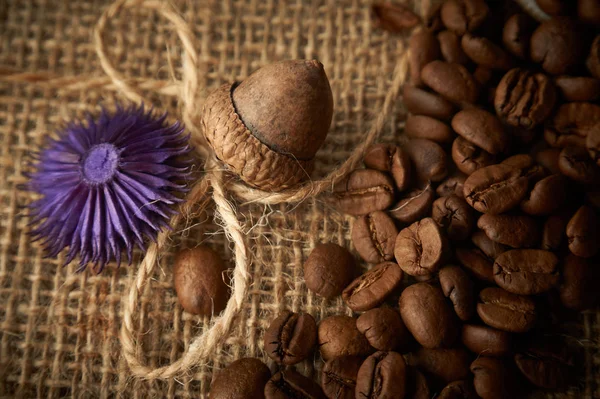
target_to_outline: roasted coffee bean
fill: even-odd
[[[553,174],[559,174],[560,170],[558,164],[561,149],[551,148],[547,148],[549,149],[544,149],[536,153],[535,161],[546,169]]]
[[[390,209],[388,213],[395,219],[407,224],[413,223],[429,214],[431,210],[435,195],[432,187],[428,184],[425,188],[413,190],[404,194],[400,201]]]
[[[600,35],[595,37],[595,38],[591,46],[590,51],[588,57],[586,61],[586,66],[593,77],[600,79]]]
[[[446,0],[441,7],[441,18],[444,25],[459,35],[464,35],[465,33],[474,31],[482,25],[488,16],[490,12],[489,8],[484,0]]]
[[[566,133],[562,133],[555,129],[551,127],[546,127],[544,130],[544,139],[550,146],[560,148],[564,148],[570,146],[585,147],[586,138],[583,136],[579,136],[565,132]]]
[[[523,69],[515,68],[506,73],[498,85],[495,94],[494,104],[497,115],[510,125],[527,129],[531,129],[543,122],[550,116],[556,102],[556,90],[551,80],[545,75],[541,73],[534,73]]]
[[[471,364],[470,369],[474,376],[473,383],[477,395],[483,399],[507,399],[516,397],[515,394],[516,376],[511,366],[506,362],[498,358],[480,356]]]
[[[598,304],[599,300],[599,292],[597,289],[597,283],[599,275],[597,260],[596,262],[569,254],[562,260],[562,278],[559,290],[561,302],[566,308],[580,311],[592,308]]]
[[[448,162],[446,153],[440,145],[430,140],[422,139],[411,139],[404,144],[404,149],[408,154],[414,167],[414,174],[416,179],[419,184],[425,184],[430,181],[438,182],[444,179],[448,172]]]
[[[437,34],[437,36],[440,46],[442,56],[445,61],[451,63],[455,63],[465,65],[469,62],[469,59],[463,50],[461,46],[460,37],[454,32],[450,30],[445,30]]]
[[[365,153],[364,162],[366,167],[368,168],[391,173],[398,190],[403,191],[409,186],[412,169],[411,161],[407,153],[398,146],[389,144],[376,144],[369,147]]]
[[[464,138],[459,136],[453,142],[451,153],[452,159],[459,170],[467,175],[469,175],[481,168],[495,164],[495,157],[491,154]]]
[[[484,37],[475,36],[468,33],[462,37],[461,41],[462,49],[472,61],[479,65],[492,69],[507,70],[511,69],[514,65],[514,61],[510,55],[501,47],[495,44],[490,40]]]
[[[466,201],[474,208],[478,211],[484,213],[497,214],[505,212],[513,208],[519,204],[527,194],[528,180],[519,169],[506,165],[499,164],[482,168],[476,171],[467,178],[464,185],[464,192]]]
[[[477,312],[483,322],[488,325],[503,331],[514,332],[528,332],[535,324],[537,315],[535,302],[528,297],[511,293],[500,288],[490,287],[481,291],[479,296],[480,301],[477,305]]]
[[[455,112],[455,108],[453,104],[439,95],[411,85],[405,85],[403,95],[403,101],[405,106],[408,111],[414,114],[429,116],[440,120],[446,121],[451,119]]]
[[[475,308],[474,291],[473,283],[464,270],[460,267],[451,265],[443,268],[439,271],[439,281],[444,294],[452,302],[455,312],[460,319],[464,321],[468,320],[473,316]]]
[[[592,128],[600,122],[600,106],[592,103],[583,102],[562,104],[557,110],[551,122],[551,126],[562,135],[576,135],[584,138]]]
[[[360,169],[352,172],[348,176],[335,186],[333,196],[339,208],[345,213],[357,216],[364,215],[375,211],[387,209],[393,202],[394,198],[394,184],[391,178],[379,171],[368,169]]]
[[[457,248],[455,254],[458,261],[466,269],[471,272],[472,275],[479,280],[494,283],[493,270],[493,261],[488,258],[481,250],[475,249]]]
[[[446,238],[434,220],[430,218],[426,218],[412,224],[408,227],[401,230],[396,240],[394,253],[396,260],[404,272],[413,276],[421,276],[433,273],[437,270],[446,259],[448,248],[448,243]]]
[[[438,93],[452,102],[457,103],[466,103],[475,104],[479,95],[479,88],[474,78],[465,67],[459,64],[440,61],[433,61],[425,66],[421,72],[421,77],[424,83]]]
[[[505,151],[509,143],[509,137],[501,123],[496,116],[482,109],[476,108],[471,108],[460,111],[456,114],[452,120],[452,128],[461,136],[491,154],[497,154]]]
[[[356,391],[356,399],[362,399],[393,398],[404,398],[406,391],[406,365],[402,356],[398,353],[381,351],[375,353],[366,359],[360,368],[357,378]]]
[[[465,324],[462,328],[462,344],[477,355],[480,355],[496,357],[501,357],[510,353],[512,349],[512,336],[509,332],[502,331],[486,326],[470,324]]]
[[[527,178],[529,182],[529,186],[532,186],[547,175],[543,167],[536,164],[534,160],[530,155],[526,154],[517,154],[512,156],[505,159],[501,164],[511,166],[521,171],[521,175]]]
[[[403,291],[399,300],[400,313],[406,326],[413,336],[423,347],[428,348],[447,347],[452,345],[457,337],[457,329],[458,321],[453,311],[447,302],[441,289],[433,286],[427,283],[417,283],[408,287]]]
[[[515,363],[523,375],[534,385],[541,388],[550,389],[558,389],[565,388],[568,384],[571,378],[574,368],[572,359],[569,348],[561,340],[553,339],[536,339],[526,350],[515,355]]]
[[[404,132],[408,137],[426,139],[434,141],[441,144],[452,142],[456,136],[450,127],[443,122],[431,117],[420,115],[409,115],[406,120]]]
[[[439,399],[477,399],[478,397],[475,393],[474,389],[470,381],[464,380],[456,381],[449,384],[444,388],[436,398]]]
[[[410,334],[403,322],[399,313],[394,309],[386,307],[371,309],[359,316],[356,322],[357,329],[366,337],[372,347],[378,350],[388,351],[397,349],[407,344],[410,339]]]
[[[597,0],[579,0],[577,4],[578,4],[578,16],[579,20],[592,25],[596,25],[600,24],[600,5]]]
[[[484,231],[491,240],[515,248],[527,248],[536,246],[539,242],[541,233],[536,220],[529,216],[506,214],[499,215],[483,214],[477,222],[477,227]]]
[[[356,327],[356,320],[352,317],[341,315],[334,315],[321,320],[318,327],[318,342],[321,355],[325,361],[340,356],[367,356],[375,351],[374,350],[365,337]]]
[[[535,249],[519,249],[505,252],[496,258],[494,265],[494,275],[496,283],[502,288],[512,293],[526,295],[538,294],[550,290],[558,284],[559,276],[558,266],[559,262],[558,258],[552,252]]]
[[[346,287],[342,293],[342,297],[347,306],[356,311],[363,311],[371,309],[381,304],[389,295],[395,289],[396,289],[402,280],[402,271],[398,265],[394,262],[384,262],[375,266],[361,276],[357,278]]]
[[[301,314],[285,311],[273,320],[269,328],[265,331],[264,342],[264,347],[268,356],[279,364],[292,365],[300,362],[308,357],[312,352],[316,344],[317,338],[317,326],[315,320],[310,314],[302,313]]]
[[[555,174],[544,178],[537,182],[527,197],[521,202],[520,207],[522,211],[531,215],[547,215],[552,213],[562,206],[566,199],[567,189],[567,180],[561,175]]]
[[[592,257],[598,253],[599,240],[598,237],[598,224],[599,222],[596,211],[590,206],[585,205],[580,207],[570,220],[566,228],[566,234],[568,239],[569,249],[574,255],[585,258]]]
[[[407,358],[408,364],[434,377],[438,380],[446,384],[454,381],[466,379],[470,378],[469,366],[471,362],[471,355],[465,350],[460,348],[450,349],[437,349],[419,348],[416,352],[410,353]]]
[[[455,195],[439,198],[433,203],[432,212],[432,218],[446,233],[450,239],[459,241],[468,238],[474,226],[475,222],[473,209],[468,205],[464,199]]]
[[[570,219],[571,215],[565,212],[561,212],[559,213],[548,217],[545,222],[542,235],[541,249],[549,251],[557,251],[560,247],[566,235],[566,227]]]
[[[600,168],[589,156],[587,149],[583,147],[565,147],[562,151],[559,158],[559,167],[562,174],[577,182],[585,184],[596,184],[600,182]]]
[[[421,72],[424,67],[431,62],[440,59],[441,55],[439,43],[435,35],[427,30],[423,29],[414,32],[409,39],[409,60],[411,81],[414,85],[419,86],[422,84],[422,79]]]
[[[437,187],[436,192],[438,196],[442,197],[444,196],[455,195],[459,197],[464,198],[463,186],[467,176],[461,172],[457,172],[447,178]]]
[[[321,376],[321,386],[328,399],[355,399],[355,391],[357,375],[364,358],[357,356],[342,356],[331,359],[324,365]]]
[[[600,97],[600,80],[592,77],[576,77],[564,75],[555,78],[555,83],[560,93],[565,100],[571,102],[583,102],[594,101]]]
[[[376,24],[379,28],[394,33],[400,33],[415,27],[421,23],[420,17],[406,7],[399,4],[394,4],[387,2],[379,2],[374,4],[373,4],[371,8],[375,18]]]
[[[590,156],[593,161],[595,161],[598,166],[600,166],[600,125],[596,125],[596,126],[589,130],[588,135],[586,139],[586,147]]]
[[[297,399],[295,398],[309,399],[326,398],[321,388],[316,382],[292,369],[287,369],[278,372],[269,380],[264,389],[264,395],[266,399]]]
[[[356,219],[352,228],[352,241],[356,250],[365,261],[371,263],[380,263],[386,261],[394,260],[394,252],[395,242],[398,231],[393,220],[385,212],[377,211]]]
[[[332,298],[341,294],[343,290],[355,276],[356,271],[356,267],[354,259],[347,249],[333,243],[317,244],[304,264],[304,277],[307,288],[318,295],[327,298]]]
[[[261,361],[255,358],[242,358],[233,362],[226,368],[217,373],[215,378],[211,384],[210,395],[210,399],[228,399],[232,398],[247,399],[264,399],[264,388],[271,377],[271,373],[268,367]]]
[[[514,55],[522,59],[528,59],[530,51],[530,42],[532,34],[537,26],[537,22],[527,14],[519,13],[510,17],[506,22],[504,26],[502,40],[505,48]]]
[[[493,260],[501,254],[511,249],[509,246],[496,242],[490,239],[484,231],[480,230],[474,232],[471,238],[472,243],[477,247],[489,258]]]
[[[575,3],[571,0],[536,0],[539,7],[546,13],[553,16],[560,15],[566,15],[570,14],[572,3]]]
[[[532,61],[541,65],[546,72],[553,75],[558,75],[565,74],[572,70],[581,60],[585,56],[586,46],[586,40],[577,21],[567,18],[555,18],[542,22],[532,35],[531,42],[530,56]]]

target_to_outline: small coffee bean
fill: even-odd
[[[586,66],[589,71],[593,77],[600,79],[600,35],[595,37],[595,38],[591,46],[590,51],[588,57],[586,61]]]
[[[403,271],[412,276],[421,276],[433,273],[437,270],[446,259],[448,248],[448,243],[446,238],[434,220],[430,218],[426,218],[412,224],[408,227],[401,230],[397,237],[394,252],[396,260]]]
[[[432,187],[428,184],[425,188],[413,190],[404,194],[400,201],[389,210],[389,214],[395,219],[405,224],[413,223],[429,214],[431,210],[435,195]]]
[[[368,357],[361,366],[357,376],[356,393],[356,398],[361,399],[394,398],[404,398],[406,391],[406,365],[402,356],[399,353],[379,351]]]
[[[534,326],[537,316],[535,303],[528,297],[511,293],[500,288],[490,287],[481,291],[479,296],[480,301],[477,305],[477,312],[483,322],[488,325],[500,330],[510,332],[527,332]]]
[[[541,65],[546,72],[553,75],[560,75],[565,74],[572,70],[581,60],[585,56],[586,46],[586,41],[581,31],[580,25],[574,20],[567,18],[555,18],[542,22],[532,35],[531,42],[530,56],[532,61]]]
[[[496,258],[494,265],[494,275],[496,283],[502,288],[508,291],[516,294],[529,295],[537,294],[548,291],[557,285],[559,280],[559,273],[558,269],[559,261],[557,257],[552,252],[535,249],[519,249],[505,252]]]
[[[451,240],[465,240],[470,234],[475,224],[474,213],[473,209],[468,205],[464,199],[455,195],[439,198],[433,203],[432,212],[432,218],[446,233]]]
[[[403,95],[403,101],[405,106],[408,111],[414,114],[429,116],[441,120],[446,121],[451,119],[455,112],[455,106],[447,100],[437,94],[429,92],[421,88],[409,85],[405,85]]]
[[[506,165],[499,164],[482,168],[476,171],[467,178],[464,185],[464,192],[466,201],[474,208],[478,211],[484,213],[497,214],[505,212],[513,208],[519,204],[527,194],[528,184],[528,180],[519,169]]]
[[[310,314],[302,313],[301,314],[285,311],[273,320],[269,328],[265,331],[264,342],[264,347],[268,356],[279,364],[292,365],[300,362],[309,356],[314,348],[317,340],[317,326],[315,320]]]
[[[590,258],[598,253],[598,219],[597,214],[592,207],[585,205],[580,207],[570,220],[566,228],[566,233],[569,245],[569,249],[574,255],[585,258]]]
[[[415,138],[407,141],[403,147],[411,159],[416,180],[419,184],[424,184],[430,181],[437,182],[441,181],[447,176],[448,170],[448,162],[446,153],[440,145],[433,141],[424,139],[419,139]]]
[[[479,37],[466,33],[461,40],[462,49],[472,61],[479,65],[492,69],[507,70],[511,69],[514,65],[514,61],[510,55],[502,48],[494,43],[490,40],[484,37]]]
[[[268,367],[261,361],[255,358],[242,358],[233,362],[226,368],[218,372],[215,378],[211,384],[210,395],[210,399],[228,399],[232,398],[247,399],[264,399],[264,388],[271,377],[271,373]]]
[[[384,262],[375,266],[361,276],[357,278],[345,288],[342,294],[342,298],[348,307],[355,311],[363,311],[371,309],[381,304],[401,282],[403,273],[399,266],[394,262]]]
[[[477,222],[477,227],[484,231],[491,240],[515,248],[527,248],[536,246],[539,242],[541,233],[536,220],[529,216],[506,214],[499,215],[483,214]]]
[[[600,168],[589,156],[587,149],[583,147],[565,147],[562,151],[559,157],[559,167],[562,174],[577,182],[585,184],[597,184],[600,180]]]
[[[444,2],[441,8],[441,18],[444,25],[459,35],[464,35],[465,33],[474,31],[482,25],[491,11],[484,0],[449,0]]]
[[[494,283],[493,270],[493,261],[488,258],[481,250],[475,249],[457,248],[455,254],[458,261],[466,269],[476,278],[483,281]]]
[[[476,108],[470,108],[461,111],[456,114],[452,120],[452,127],[459,135],[493,155],[504,152],[508,145],[509,138],[500,121],[496,116],[482,109]]]
[[[563,205],[566,199],[567,187],[567,180],[561,175],[555,174],[544,178],[537,182],[527,197],[521,202],[520,206],[521,210],[528,214],[538,216],[551,214]]]
[[[475,393],[474,389],[472,385],[468,380],[462,380],[453,382],[444,387],[440,393],[436,398],[439,399],[478,399],[478,397]]]
[[[564,75],[555,78],[555,83],[559,91],[565,100],[571,102],[583,102],[594,101],[600,97],[600,80],[592,77],[576,77]]]
[[[467,176],[461,172],[457,172],[450,176],[440,183],[436,190],[437,195],[441,197],[445,196],[454,195],[464,198],[463,186]]]
[[[473,383],[477,395],[483,399],[506,399],[515,397],[515,391],[516,377],[512,368],[503,360],[491,357],[480,356],[471,364],[470,369],[474,376]]]
[[[438,60],[441,56],[440,48],[438,40],[434,34],[426,29],[422,29],[414,32],[409,39],[409,60],[411,81],[414,85],[419,86],[422,84],[422,79],[421,72],[423,67],[433,61]]]
[[[547,218],[544,225],[542,236],[541,249],[549,251],[558,251],[566,235],[566,228],[571,216],[568,212],[560,212]]]
[[[331,359],[324,365],[321,376],[321,386],[328,399],[355,399],[355,391],[357,375],[360,368],[363,362],[363,358],[358,356],[342,356]]]
[[[357,216],[364,215],[375,211],[387,209],[393,202],[394,198],[394,184],[390,177],[383,173],[375,170],[367,169],[360,169],[352,172],[348,176],[335,186],[333,196],[339,208],[345,213]]]
[[[471,362],[471,355],[465,350],[461,348],[447,349],[437,349],[419,348],[417,351],[409,354],[407,360],[408,364],[424,372],[445,384],[455,381],[470,378],[469,366]]]
[[[551,122],[551,126],[561,135],[576,135],[582,137],[586,137],[591,129],[600,122],[600,105],[586,102],[564,103],[557,110]]]
[[[440,46],[442,56],[445,61],[451,63],[455,63],[465,65],[469,62],[469,59],[461,47],[460,38],[456,33],[450,30],[445,30],[437,34],[437,36]]]
[[[593,161],[595,161],[598,166],[600,166],[600,125],[596,125],[596,126],[589,130],[588,135],[586,139],[586,147],[590,156]]]
[[[470,324],[465,324],[462,328],[462,343],[471,351],[480,356],[480,355],[496,357],[501,357],[510,353],[512,349],[512,336],[510,333],[491,328],[486,326]]]
[[[544,139],[550,146],[558,148],[564,148],[570,146],[585,147],[586,138],[583,136],[577,136],[577,135],[565,132],[563,133],[551,127],[546,127],[544,130]]]
[[[598,265],[587,259],[568,254],[562,261],[562,278],[559,290],[561,302],[566,308],[581,311],[592,308],[598,304],[599,300],[599,293],[596,287],[596,283],[599,275],[598,269]]]
[[[357,328],[367,339],[372,347],[378,350],[388,351],[397,349],[406,345],[410,339],[410,334],[403,322],[399,313],[394,309],[386,307],[370,309],[357,318],[356,324]]]
[[[412,167],[408,154],[399,147],[395,145],[387,144],[376,144],[369,147],[365,153],[364,164],[368,168],[391,173],[398,190],[403,191],[409,186]]]
[[[571,8],[573,2],[570,0],[536,0],[539,7],[546,13],[553,16],[560,15],[566,15],[570,14]]]
[[[523,69],[515,68],[506,73],[499,83],[495,93],[494,105],[497,115],[508,124],[513,126],[527,129],[531,129],[543,122],[550,116],[556,102],[556,90],[551,80],[545,75],[541,73],[533,73]]]
[[[592,25],[596,25],[600,24],[600,5],[597,0],[579,0],[577,4],[578,4],[578,12],[577,12],[579,20]]]
[[[495,164],[495,157],[491,154],[464,138],[459,136],[453,142],[451,153],[452,159],[459,170],[467,175],[469,175],[481,168]]]
[[[464,321],[468,320],[473,316],[475,308],[474,293],[473,283],[464,270],[460,267],[451,265],[443,268],[439,271],[439,279],[444,295],[450,299],[453,305],[455,312],[460,319]]]
[[[515,363],[523,375],[534,385],[541,388],[552,389],[559,389],[567,387],[574,369],[569,349],[564,342],[554,339],[538,339],[524,351],[515,355]]]
[[[534,31],[537,26],[537,22],[527,14],[519,13],[510,17],[506,22],[504,26],[502,40],[505,48],[514,55],[522,59],[526,59],[529,58],[531,37]]]
[[[400,33],[419,25],[421,21],[420,17],[406,7],[398,4],[394,4],[387,2],[380,2],[372,5],[371,8],[375,18],[376,24],[379,28],[394,33]]]
[[[207,246],[201,245],[194,248],[184,250],[178,253],[176,257],[173,271],[174,287],[180,304],[185,311],[192,314],[204,316],[218,315],[226,306],[229,295],[228,288],[223,279],[223,272],[228,268],[218,254]]]
[[[509,246],[496,242],[490,239],[484,231],[478,230],[471,236],[471,240],[473,244],[477,247],[489,258],[493,260],[501,254],[511,249]]]
[[[356,320],[352,317],[340,315],[334,315],[321,320],[318,327],[318,342],[321,355],[325,361],[340,356],[367,356],[375,351],[374,350],[365,337],[356,327]]]
[[[417,283],[408,287],[403,291],[399,300],[400,313],[405,324],[414,337],[423,347],[428,348],[447,347],[452,345],[457,337],[457,318],[447,302],[441,289],[433,286],[427,283]]]
[[[408,383],[405,398],[408,399],[429,399],[432,397],[426,377],[419,371],[413,367],[407,367],[407,379]]]
[[[297,399],[295,398],[309,399],[326,398],[321,388],[316,382],[292,369],[287,369],[278,372],[269,380],[264,389],[264,395],[266,399]]]
[[[521,175],[527,178],[530,186],[532,186],[547,175],[545,170],[541,166],[536,164],[534,160],[530,155],[526,154],[517,154],[512,156],[505,159],[501,164],[511,166],[521,171]]]
[[[454,140],[455,135],[451,128],[445,123],[431,117],[420,115],[409,115],[406,120],[404,132],[408,137],[426,139],[442,144],[446,143],[450,143]]]
[[[459,64],[440,61],[433,61],[425,66],[421,72],[421,78],[425,84],[444,97],[454,103],[466,103],[475,104],[479,95],[479,88],[477,83],[474,78],[464,66]]]
[[[553,174],[559,174],[560,170],[558,164],[560,153],[561,150],[554,148],[547,148],[549,149],[544,149],[538,152],[535,157],[535,161],[546,169]]]
[[[384,212],[378,211],[358,218],[354,223],[352,229],[352,241],[355,248],[361,257],[368,263],[380,263],[386,261],[394,260],[394,252],[395,242],[398,231],[392,219]]]
[[[347,249],[333,243],[317,244],[304,264],[304,277],[307,288],[318,295],[327,298],[332,298],[341,294],[343,290],[354,277],[356,272],[356,267],[354,259]]]

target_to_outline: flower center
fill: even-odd
[[[103,143],[94,146],[86,153],[81,164],[84,177],[90,184],[101,184],[106,182],[112,178],[116,172],[119,162],[119,151],[115,146],[109,143]]]

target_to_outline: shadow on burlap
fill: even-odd
[[[10,0],[0,4],[0,397],[206,397],[213,372],[242,356],[255,356],[267,361],[262,344],[263,331],[281,309],[309,312],[318,319],[334,314],[350,313],[340,300],[324,301],[305,290],[301,264],[317,242],[330,241],[350,247],[350,219],[318,199],[295,206],[238,206],[253,258],[251,269],[253,280],[243,309],[230,336],[206,363],[172,380],[148,382],[132,377],[122,356],[119,340],[123,299],[135,274],[134,266],[108,267],[100,276],[88,271],[75,275],[76,265],[61,266],[65,258],[44,259],[41,247],[29,239],[25,206],[33,196],[17,188],[24,182],[30,153],[43,147],[44,139],[60,127],[62,122],[123,100],[101,70],[92,41],[93,27],[108,2]],[[264,1],[260,0],[214,0],[175,3],[185,21],[191,22],[200,59],[207,68],[200,85],[210,89],[228,81],[239,80],[266,63],[282,59],[317,58],[325,65],[334,95],[335,113],[329,137],[318,155],[315,176],[322,176],[348,157],[381,107],[396,63],[406,46],[406,36],[391,36],[374,28],[369,12],[369,0]],[[177,360],[194,337],[202,332],[207,321],[181,312],[172,287],[172,254],[176,249],[207,243],[229,260],[232,248],[209,214],[200,214],[173,236],[173,249],[162,256],[157,272],[141,299],[137,320],[137,336],[147,363],[155,368]],[[160,85],[174,74],[178,79],[182,47],[167,22],[148,10],[127,11],[111,21],[105,40],[110,59],[125,76],[150,80],[153,91],[160,87],[161,94],[143,93],[160,109],[168,110],[173,117],[178,116],[177,100],[171,87]],[[586,352],[586,374],[568,395],[539,395],[543,397],[600,397],[597,385],[600,358],[597,347],[600,324],[597,312],[585,312],[578,321],[565,325],[565,333],[576,336]],[[404,111],[398,103],[384,130],[384,140],[394,140],[401,131]],[[303,373],[317,377],[322,364],[318,354],[298,366]],[[414,6],[418,13],[423,5],[416,1]],[[176,69],[170,71],[169,58]]]

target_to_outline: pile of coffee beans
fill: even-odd
[[[510,1],[448,0],[439,5],[410,39],[411,83],[404,88],[403,101],[409,113],[403,135],[397,143],[372,145],[364,157],[365,168],[356,170],[334,188],[333,201],[342,212],[355,216],[351,234],[354,250],[370,267],[359,276],[356,259],[347,249],[333,243],[317,244],[303,266],[307,289],[324,298],[340,297],[356,316],[334,315],[317,322],[309,314],[284,312],[274,320],[264,336],[264,349],[277,366],[275,375],[254,359],[240,359],[215,378],[210,398],[375,398],[523,398],[528,391],[577,389],[583,370],[577,341],[562,328],[566,321],[576,320],[580,311],[596,307],[599,297],[598,213],[600,198],[600,4],[596,1],[551,0],[537,2],[552,18],[539,24]],[[317,347],[324,364],[319,383],[298,373],[292,366],[310,357]]]

